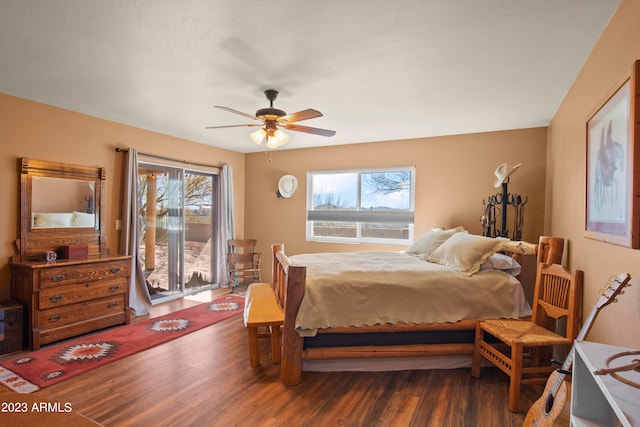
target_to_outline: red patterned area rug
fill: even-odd
[[[54,344],[33,352],[23,354],[0,362],[0,383],[19,393],[30,393],[117,360],[185,335],[216,323],[242,312],[245,300],[240,296],[231,295],[227,297],[218,299],[163,316],[115,328]]]

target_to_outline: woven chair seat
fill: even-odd
[[[571,345],[573,341],[562,336],[532,322],[513,319],[502,319],[498,320],[488,320],[482,322],[482,330],[492,335],[508,345],[521,344],[525,347],[564,345]]]

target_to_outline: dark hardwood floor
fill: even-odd
[[[428,371],[304,373],[302,384],[287,388],[279,383],[279,367],[269,362],[269,340],[261,340],[261,368],[251,368],[248,359],[247,334],[242,321],[242,315],[238,315],[207,328],[107,365],[37,392],[36,396],[54,402],[71,403],[73,410],[105,426],[499,426],[521,426],[528,408],[540,395],[542,388],[524,387],[521,400],[521,412],[515,415],[507,410],[508,378],[495,368],[484,368],[480,379],[472,379],[469,368]],[[180,300],[154,307],[152,317],[195,304],[191,301]]]

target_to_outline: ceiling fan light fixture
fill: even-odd
[[[251,139],[258,145],[260,145],[267,134],[265,130],[261,128],[256,131],[250,134]]]
[[[275,149],[287,143],[290,137],[286,133],[281,130],[277,129],[276,130],[260,128],[260,129],[250,134],[251,139],[257,144],[260,145],[266,136],[266,144],[267,148]]]
[[[278,143],[275,137],[269,137],[268,135],[267,140],[266,147],[272,149],[274,149],[278,147]]]
[[[283,131],[278,129],[274,132],[274,136],[276,140],[278,146],[281,146],[287,143],[289,139],[289,135],[288,135],[284,132]]]

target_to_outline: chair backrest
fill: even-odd
[[[257,241],[256,239],[233,239],[228,241],[228,248],[227,259],[229,267],[232,271],[247,270],[256,270],[260,268],[260,254],[255,252],[255,249]]]
[[[254,262],[254,255],[251,253],[243,254],[245,253],[228,253],[228,263],[231,269],[242,269],[253,268],[255,263]]]
[[[257,242],[257,239],[233,239],[228,241],[228,253],[242,254],[254,253]]]
[[[580,328],[582,299],[583,274],[582,270],[577,270],[572,274],[559,264],[539,264],[537,273],[535,289],[534,291],[532,321],[546,328],[557,332],[558,320],[566,317],[566,337],[573,340],[577,337]]]

